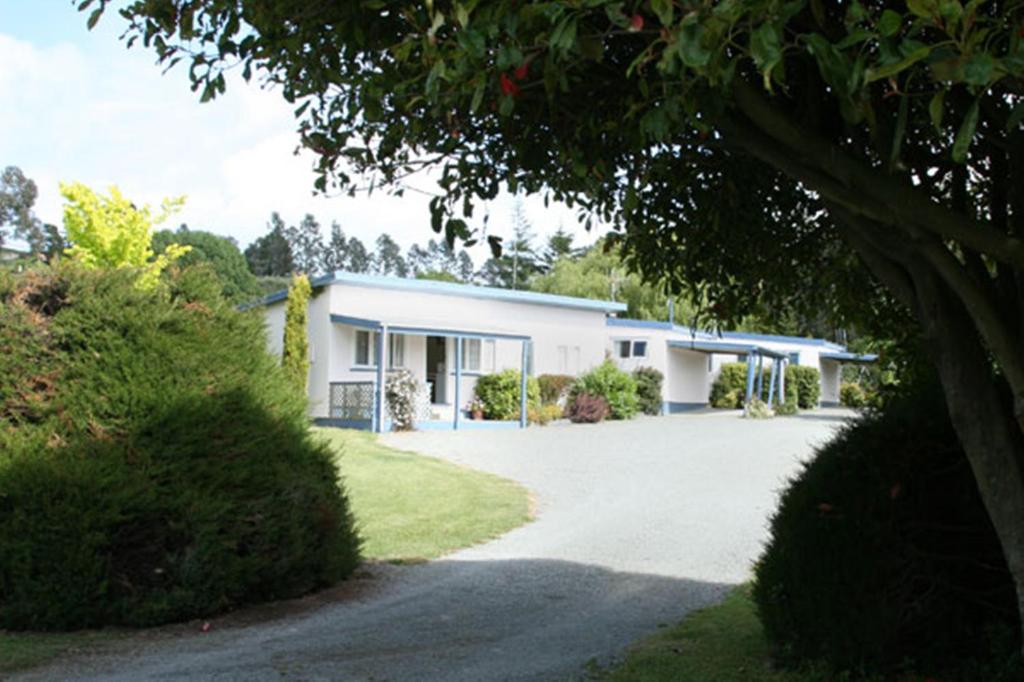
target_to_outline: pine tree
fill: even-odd
[[[307,389],[309,366],[307,329],[308,303],[311,293],[309,278],[303,274],[293,275],[292,284],[289,288],[286,307],[283,343],[282,366],[287,376],[291,379],[298,390],[305,394]]]

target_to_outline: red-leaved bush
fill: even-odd
[[[603,397],[581,392],[567,407],[565,413],[567,418],[574,423],[598,423],[610,415],[610,408],[607,402]]]

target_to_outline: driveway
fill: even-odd
[[[389,445],[438,457],[520,481],[535,495],[537,519],[496,540],[421,566],[387,567],[373,592],[273,621],[185,636],[160,636],[30,673],[26,679],[66,678],[116,680],[168,679],[267,680],[564,680],[583,676],[588,662],[609,664],[633,641],[720,599],[731,586],[747,579],[763,542],[779,488],[850,413],[840,410],[820,410],[808,415],[764,421],[742,420],[734,413],[705,413],[592,425],[556,425],[519,431],[477,431],[388,434],[382,438]]]

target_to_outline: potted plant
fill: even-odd
[[[473,420],[482,420],[484,413],[484,404],[479,398],[475,398],[467,404],[467,412]]]

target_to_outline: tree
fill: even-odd
[[[327,272],[332,272],[338,270],[344,270],[347,266],[347,254],[348,242],[343,230],[336,221],[332,223],[329,241],[325,247],[324,256],[324,267]]]
[[[271,217],[268,233],[260,237],[247,247],[244,254],[250,270],[255,275],[259,277],[282,277],[290,275],[294,269],[294,261],[291,248],[286,233],[286,226],[278,213],[274,212]]]
[[[481,269],[480,276],[486,283],[492,286],[511,289],[521,289],[527,287],[531,277],[542,270],[533,243],[533,230],[523,211],[521,202],[517,201],[513,207],[512,219],[513,227],[513,238],[511,243],[503,249],[503,253],[488,260]]]
[[[356,273],[369,273],[372,265],[372,256],[366,248],[362,241],[355,237],[348,238],[347,248],[346,269],[351,272]]]
[[[256,279],[250,271],[246,260],[233,239],[217,235],[207,231],[191,230],[183,224],[176,231],[162,230],[155,233],[152,239],[152,248],[156,254],[161,254],[173,244],[188,246],[190,250],[177,261],[182,266],[190,266],[204,263],[210,265],[223,285],[222,294],[230,300],[239,302],[259,296],[260,290]]]
[[[381,233],[376,242],[376,249],[373,259],[373,270],[375,274],[384,275],[391,275],[405,278],[408,274],[408,267],[402,255],[399,245],[386,233]]]
[[[306,394],[309,370],[309,348],[307,332],[308,304],[311,293],[311,287],[308,277],[304,274],[295,274],[288,291],[285,315],[285,324],[283,340],[282,365],[285,373],[302,394]]]
[[[8,166],[0,174],[0,246],[11,236],[23,240],[28,243],[31,254],[44,254],[48,252],[47,243],[52,237],[51,231],[56,229],[50,225],[44,226],[33,212],[33,207],[39,192],[34,181],[25,177],[20,168],[13,166]]]
[[[538,263],[541,272],[546,273],[551,271],[557,261],[564,258],[571,258],[579,255],[580,250],[573,247],[574,236],[564,230],[563,226],[560,224],[556,232],[549,236]]]
[[[425,248],[415,244],[410,248],[407,258],[408,267],[412,275],[421,279],[438,279],[465,283],[472,280],[474,267],[471,258],[464,248],[457,250],[445,241],[430,239]]]
[[[565,256],[556,261],[550,272],[533,278],[529,287],[533,291],[593,299],[618,301],[627,304],[626,316],[636,319],[665,321],[669,319],[669,297],[655,286],[643,281],[640,276],[629,271],[621,256],[621,249],[617,247],[606,248],[605,241],[599,241],[577,258]],[[695,317],[695,307],[683,296],[675,296],[674,301],[674,319],[681,324],[689,324]]]
[[[1015,1],[967,2],[696,2],[685,6],[661,0],[641,4],[616,1],[462,4],[351,2],[319,5],[314,12],[284,0],[268,1],[243,17],[241,3],[207,0],[169,17],[158,4],[132,3],[128,39],[145,39],[164,61],[191,57],[193,84],[207,99],[225,90],[224,69],[239,61],[297,102],[301,142],[319,156],[319,190],[349,188],[361,173],[376,185],[397,182],[412,166],[437,163],[443,196],[431,203],[434,227],[462,237],[475,200],[493,198],[503,181],[516,191],[549,193],[622,228],[628,262],[647,276],[700,291],[713,315],[735,319],[757,298],[769,295],[854,316],[893,298],[917,319],[944,387],[948,407],[1016,582],[1019,610],[1024,618],[1024,353],[1024,240],[1024,88],[1024,40],[1020,34],[1024,6]],[[196,41],[217,46],[216,54],[194,50]]]
[[[284,232],[290,246],[295,270],[312,276],[324,272],[325,256],[325,248],[319,224],[311,214],[306,214],[298,225],[287,227]]]
[[[168,243],[161,254],[155,254],[152,248],[152,226],[162,222],[181,207],[185,197],[164,200],[159,214],[154,215],[148,205],[138,208],[115,187],[111,187],[109,196],[101,196],[82,183],[62,184],[59,189],[65,200],[63,215],[65,232],[71,246],[66,252],[70,258],[87,268],[133,268],[139,270],[138,287],[145,289],[155,286],[162,272],[172,263],[190,250],[188,246]]]

